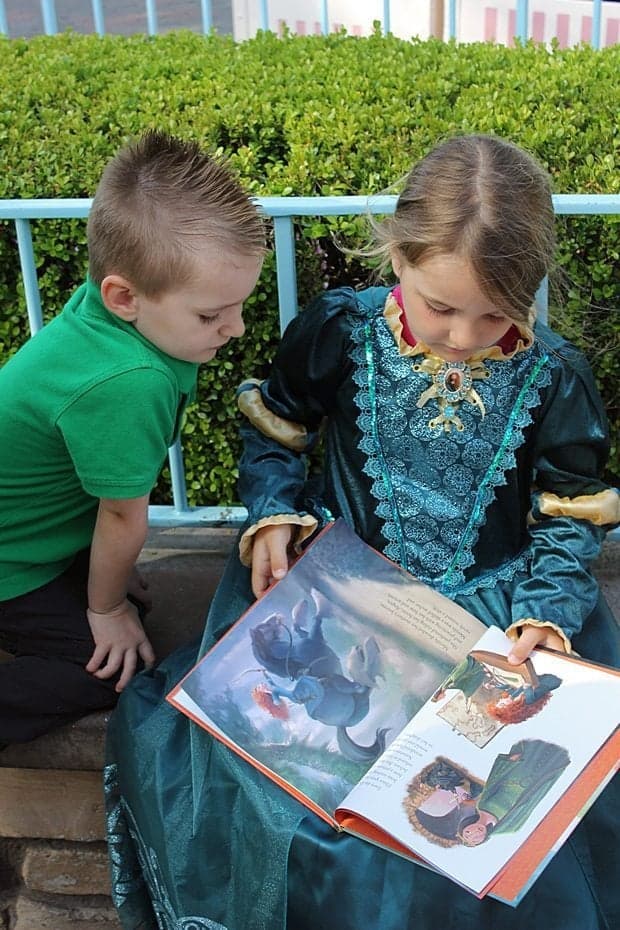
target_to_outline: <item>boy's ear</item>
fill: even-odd
[[[134,322],[137,317],[137,293],[135,288],[127,279],[120,275],[113,274],[105,277],[101,283],[100,289],[103,302],[107,309],[125,322]]]

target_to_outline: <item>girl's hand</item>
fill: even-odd
[[[263,527],[256,532],[253,543],[251,580],[253,593],[258,599],[274,581],[282,578],[286,575],[289,565],[289,558],[288,553],[294,530],[294,526],[290,524],[278,524]]]
[[[548,627],[544,627],[532,626],[525,624],[522,629],[519,639],[517,640],[508,656],[509,663],[517,665],[523,663],[535,647],[541,645],[565,654],[564,642],[559,634]]]

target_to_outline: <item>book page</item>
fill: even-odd
[[[393,617],[405,627],[409,627],[413,636],[418,640],[427,644],[428,648],[446,656],[455,665],[463,656],[472,642],[472,629],[476,636],[480,636],[484,628],[481,624],[472,628],[472,617],[460,607],[421,583],[415,582],[410,585],[388,589],[383,597],[379,597],[376,606],[377,616]]]
[[[171,702],[298,797],[331,819],[337,806],[477,640],[485,628],[477,619],[430,589],[365,544],[340,520],[324,531],[282,579],[255,604],[168,697]]]
[[[494,879],[569,788],[620,723],[620,673],[544,650],[537,651],[521,669],[520,681],[505,659],[511,644],[499,629],[489,629],[471,652],[396,739],[344,801],[335,818],[340,822],[350,813],[376,824],[401,844],[476,894],[483,895]],[[489,717],[498,727],[481,741],[479,719]],[[445,709],[458,693],[463,713],[446,717]],[[557,832],[549,835],[548,850],[558,840]],[[351,821],[346,828],[357,832]],[[538,865],[534,856],[532,870]]]

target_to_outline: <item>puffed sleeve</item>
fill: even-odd
[[[250,381],[241,385],[238,392],[238,403],[244,419],[241,429],[243,451],[239,466],[239,494],[248,511],[250,527],[243,535],[240,546],[241,559],[247,564],[251,559],[252,538],[257,529],[267,524],[282,522],[299,525],[297,544],[314,531],[318,523],[314,517],[300,509],[301,494],[306,478],[305,456],[316,444],[323,419],[329,415],[340,386],[350,371],[348,348],[351,328],[350,314],[356,312],[357,304],[353,290],[345,288],[332,291],[319,298],[292,321],[283,336],[268,379],[262,382]]]
[[[605,485],[600,477],[609,451],[608,429],[603,406],[590,369],[583,356],[565,343],[556,356],[557,366],[537,423],[534,428],[533,459],[535,489],[532,496],[529,528],[533,555],[527,579],[517,587],[512,604],[513,625],[509,631],[514,636],[525,622],[552,626],[565,637],[565,645],[570,649],[570,639],[581,630],[584,622],[597,603],[599,586],[588,569],[598,555],[606,532],[620,520],[620,496],[617,491]]]

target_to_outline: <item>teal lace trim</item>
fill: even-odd
[[[115,906],[119,911],[130,906],[132,896],[138,892],[147,893],[159,930],[228,930],[224,925],[208,918],[197,916],[180,917],[175,914],[162,877],[156,853],[143,842],[131,811],[120,795],[116,765],[109,765],[104,768],[104,789],[106,797],[108,839],[110,854],[112,885],[112,898]]]
[[[457,585],[462,585],[462,572],[457,569],[473,564],[474,560],[472,549],[478,537],[479,530],[485,521],[485,511],[495,498],[497,487],[506,483],[506,472],[516,466],[515,450],[523,443],[523,431],[532,421],[529,410],[539,403],[540,393],[535,384],[550,357],[545,353],[535,365],[518,395],[515,405],[510,414],[502,440],[490,466],[481,481],[466,529],[450,565],[441,580],[440,589],[443,593],[447,593],[455,586],[451,580],[456,571],[458,575]],[[492,585],[498,578],[509,580],[514,576],[514,572],[525,568],[529,556],[525,552],[521,557],[503,566],[500,574],[493,573]],[[545,377],[540,380],[546,385],[550,383],[550,373],[545,371]],[[482,576],[478,587],[488,587],[490,583],[482,584]],[[509,570],[514,564],[514,570]]]
[[[551,383],[550,357],[535,346],[506,361],[485,360],[490,376],[477,385],[486,413],[472,407],[460,411],[464,430],[447,432],[433,427],[432,422],[437,413],[433,402],[417,408],[419,397],[429,387],[428,374],[414,371],[410,357],[400,356],[391,332],[380,310],[372,317],[367,315],[355,325],[352,332],[358,426],[362,435],[359,446],[366,458],[365,472],[371,479],[371,493],[377,502],[375,513],[383,522],[382,534],[386,540],[385,555],[449,597],[491,586],[499,579],[511,580],[517,571],[527,568],[529,552],[469,582],[464,574],[474,563],[474,550],[490,504],[495,500],[498,487],[507,483],[507,473],[516,466],[516,451],[525,442],[525,428],[532,423],[531,411],[540,404],[540,391]]]
[[[500,581],[512,581],[517,574],[526,571],[532,557],[532,549],[528,548],[520,553],[515,558],[504,563],[495,569],[480,574],[470,581],[448,589],[437,587],[439,591],[452,599],[458,596],[468,596],[484,589],[494,588]]]
[[[372,443],[371,447],[374,463],[372,470],[380,477],[382,485],[387,489],[386,501],[390,509],[390,518],[389,525],[392,532],[389,538],[394,538],[399,550],[399,556],[397,560],[405,568],[407,564],[407,553],[402,532],[389,470],[382,452],[378,426],[378,409],[375,385],[376,381],[374,359],[370,337],[371,333],[369,323],[364,323],[363,332],[367,377],[366,381],[368,388],[367,395],[358,394],[356,398],[357,403],[368,398],[368,402],[363,409],[360,405],[360,416],[357,421],[363,432],[368,432]],[[362,442],[362,450],[368,452],[368,448]],[[375,473],[370,476],[375,477]]]

